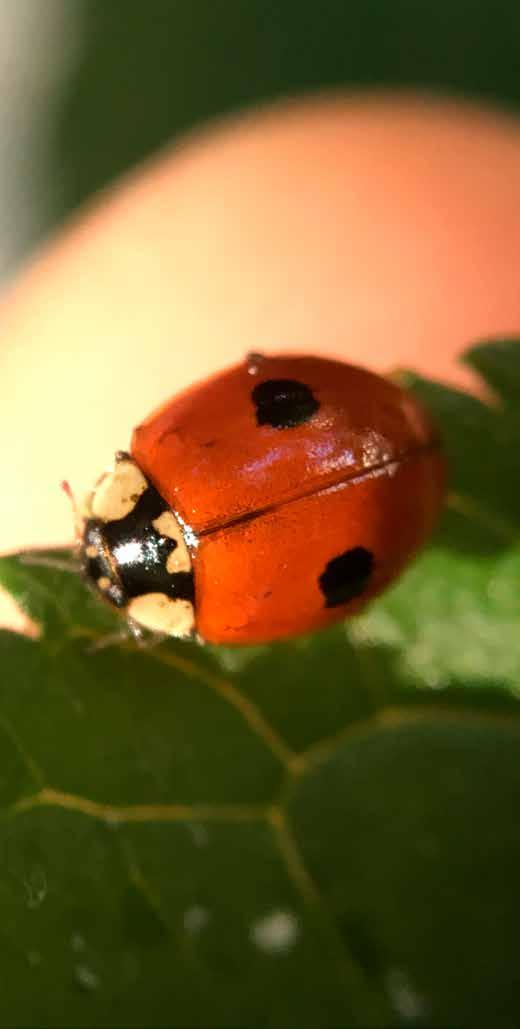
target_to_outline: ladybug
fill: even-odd
[[[416,399],[393,382],[361,368],[320,357],[249,355],[246,361],[196,385],[168,401],[134,429],[130,452],[117,452],[114,466],[99,479],[88,499],[81,528],[80,557],[84,576],[105,601],[125,614],[132,629],[226,644],[253,644],[308,632],[353,614],[394,579],[429,535],[441,505],[444,475],[438,440],[428,417]]]

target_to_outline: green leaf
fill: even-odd
[[[334,912],[347,946],[358,958],[369,976],[385,985],[405,1018],[431,1025],[514,1024],[514,1013],[520,1011],[520,981],[514,970],[519,934],[516,865],[520,851],[520,824],[514,814],[520,799],[519,726],[463,713],[443,718],[430,711],[427,717],[400,719],[375,733],[369,728],[353,734],[330,754],[321,756],[313,774],[302,780],[291,793],[289,808],[300,850],[313,878],[321,884],[326,903]]]
[[[496,393],[501,402],[511,408],[508,416],[519,418],[518,401],[520,397],[520,369],[517,352],[518,342],[510,340],[495,341],[491,345],[484,344],[472,348],[465,356],[466,363],[481,375],[486,382]]]
[[[2,1025],[199,1027],[514,1026],[520,1022],[519,929],[520,676],[519,617],[520,547],[520,350],[515,343],[476,347],[466,358],[494,390],[491,405],[423,380],[409,380],[438,420],[448,460],[450,485],[445,515],[434,540],[397,584],[356,620],[315,636],[272,646],[230,649],[178,643],[141,648],[125,640],[94,650],[122,624],[86,590],[77,574],[64,568],[67,552],[9,557],[0,562],[1,580],[42,628],[38,641],[1,632],[0,735]]]

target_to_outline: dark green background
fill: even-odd
[[[277,97],[329,87],[351,86],[420,88],[482,98],[515,106],[520,102],[520,3],[510,0],[320,0],[162,0],[82,0],[81,7],[82,34],[80,60],[62,100],[56,130],[59,218],[130,165],[185,129],[215,115]]]

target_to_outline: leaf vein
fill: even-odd
[[[488,710],[476,711],[468,708],[446,705],[442,707],[431,704],[421,704],[417,707],[391,706],[383,707],[378,712],[366,719],[361,719],[344,727],[334,734],[311,745],[297,756],[292,765],[293,777],[302,776],[331,757],[336,750],[349,740],[389,728],[395,728],[427,722],[440,722],[455,721],[468,726],[473,725],[509,727],[520,733],[520,704],[517,716],[507,713],[492,712]],[[290,790],[292,782],[285,783],[284,790]]]
[[[16,815],[39,808],[56,807],[76,812],[114,825],[127,823],[212,821],[219,822],[240,823],[264,820],[266,816],[266,806],[242,804],[153,804],[118,805],[94,801],[86,797],[68,793],[49,787],[45,787],[38,792],[28,797],[22,798],[8,809],[8,814]]]
[[[23,761],[32,778],[38,786],[43,786],[45,779],[44,773],[37,763],[28,752],[14,727],[4,714],[0,714],[0,727],[8,738],[13,744]]]
[[[468,519],[497,537],[510,543],[517,544],[520,539],[520,533],[512,524],[483,508],[481,504],[466,494],[457,491],[448,493],[446,501],[446,507]]]
[[[230,682],[200,668],[193,662],[176,654],[157,650],[150,653],[153,658],[178,670],[183,672],[188,678],[195,679],[205,685],[223,700],[237,711],[249,727],[284,767],[290,770],[295,754],[265,717],[260,709],[235,686]]]
[[[360,1024],[368,1024],[375,1029],[388,1025],[389,1010],[386,998],[380,994],[350,952],[334,917],[329,910],[318,888],[306,866],[304,860],[284,812],[277,804],[269,810],[268,821],[272,828],[277,845],[285,864],[291,881],[307,906],[313,907],[320,915],[325,929],[336,939],[339,949],[337,964],[338,974],[343,982],[354,1007],[358,1010],[360,1017]]]

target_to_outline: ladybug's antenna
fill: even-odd
[[[77,502],[69,482],[67,480],[63,480],[60,484],[61,488],[68,498],[72,508],[75,538],[77,543],[81,540],[83,528],[83,521],[80,514]]]

